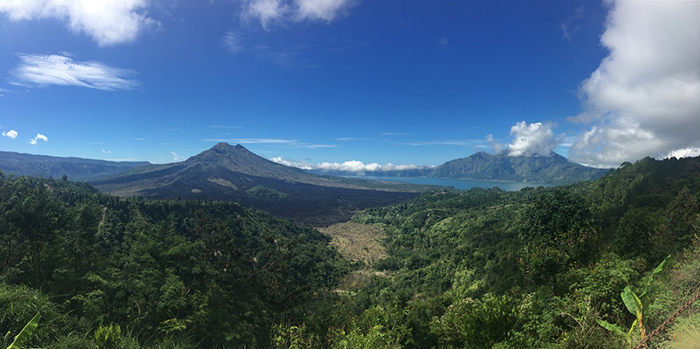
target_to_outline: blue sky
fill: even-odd
[[[698,154],[700,127],[700,54],[697,49],[700,8],[697,1],[658,2],[584,1],[451,1],[251,0],[173,1],[147,0],[33,0],[0,5],[0,150],[114,160],[143,160],[160,163],[186,159],[222,141],[241,144],[264,157],[292,163],[341,163],[355,159],[364,163],[434,165],[480,151],[505,150],[514,155],[528,155],[553,149],[575,161],[598,166],[614,166],[646,156]],[[663,52],[640,50],[664,43]],[[649,16],[644,24],[634,19]],[[644,52],[642,60],[631,53]]]

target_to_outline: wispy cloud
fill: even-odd
[[[173,156],[173,160],[175,161],[179,161],[181,160],[177,153],[173,151],[171,151],[171,155]]]
[[[381,135],[386,136],[405,136],[409,135],[407,133],[397,132],[382,132]]]
[[[339,138],[335,138],[334,140],[341,141],[355,141],[370,140],[369,138],[353,137],[343,137]]]
[[[147,138],[135,138],[132,140],[137,141],[143,141]]]
[[[207,126],[207,128],[216,129],[238,129],[242,128],[241,126],[229,125],[210,125],[212,126]]]
[[[383,165],[376,163],[370,163],[366,164],[361,161],[356,160],[346,161],[341,163],[335,162],[324,162],[315,164],[305,161],[297,161],[288,159],[284,159],[280,157],[273,157],[271,161],[291,167],[295,167],[307,170],[336,171],[353,173],[362,175],[366,172],[379,172],[428,168],[425,166],[419,166],[411,164],[403,165],[399,165],[388,163]]]
[[[36,145],[39,140],[43,140],[44,142],[48,142],[48,138],[44,135],[40,133],[38,133],[34,138],[29,140],[29,143],[32,145]]]
[[[124,78],[136,74],[133,70],[114,68],[99,62],[90,61],[86,62],[73,61],[70,57],[58,55],[24,54],[19,55],[21,61],[18,67],[13,70],[12,75],[17,79],[13,83],[24,86],[38,86],[43,87],[52,85],[85,87],[102,90],[126,90],[138,88],[140,84],[138,81]]]
[[[242,34],[238,32],[227,31],[222,37],[221,42],[226,51],[232,54],[236,54],[241,52],[245,50],[245,46],[243,45],[242,38]]]
[[[272,24],[279,23],[311,21],[315,21],[330,22],[339,17],[346,15],[351,7],[355,4],[355,0],[244,0],[242,18],[248,20],[253,19],[259,21],[264,28],[269,28]]]
[[[18,132],[14,130],[9,130],[11,131],[3,132],[2,131],[2,136],[5,137],[11,138],[12,139],[16,139],[18,136]]]
[[[101,46],[108,46],[133,41],[143,29],[156,26],[160,24],[155,20],[146,16],[145,12],[151,0],[102,0],[98,1],[92,0],[76,0],[72,1],[58,0],[36,0],[14,1],[0,1],[0,12],[8,15],[10,19],[16,21],[25,20],[54,19],[64,22],[74,32],[87,34]]]
[[[560,27],[562,34],[566,40],[571,41],[572,35],[581,28],[576,23],[583,17],[584,13],[584,7],[578,7],[573,14],[566,19],[560,23]]]
[[[111,150],[102,149],[102,153],[105,154],[111,154]]]
[[[256,138],[234,138],[232,139],[204,139],[204,141],[215,142],[223,142],[235,144],[275,144],[284,145],[295,148],[306,148],[310,149],[325,148],[334,148],[338,145],[326,144],[313,144],[302,142],[297,141],[299,140],[287,139],[278,139]]]
[[[477,142],[481,141],[469,140],[445,140],[443,141],[422,141],[408,142],[404,142],[398,143],[403,145],[420,146],[442,145],[459,146],[473,146]]]
[[[218,142],[236,143],[241,144],[290,144],[298,141],[286,139],[278,139],[256,138],[234,138],[232,139],[205,139],[205,141]]]

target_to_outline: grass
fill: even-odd
[[[386,237],[383,229],[379,226],[347,222],[332,225],[325,228],[319,228],[319,231],[331,237],[331,245],[335,246],[338,250],[345,258],[354,262],[361,261],[366,265],[370,266],[375,262],[388,256],[385,249],[379,242]]]

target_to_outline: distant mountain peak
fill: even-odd
[[[216,144],[216,145],[209,149],[209,150],[228,151],[234,151],[238,150],[238,151],[242,150],[249,151],[245,147],[239,144],[237,144],[233,146],[228,143],[224,142],[220,142]]]

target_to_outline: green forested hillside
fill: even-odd
[[[95,193],[89,186],[78,183],[21,177],[0,177],[0,329],[14,336],[38,310],[42,318],[36,334],[29,343],[33,347],[94,348],[111,347],[93,338],[93,333],[115,331],[111,324],[120,326],[121,332],[116,347],[192,347],[264,347],[268,345],[270,326],[275,322],[298,319],[308,301],[315,297],[321,297],[343,276],[346,265],[335,251],[328,247],[328,238],[316,231],[279,220],[259,211],[246,209],[235,203],[188,201],[156,201],[126,200]]]
[[[117,347],[124,348],[482,348],[630,348],[650,334],[648,348],[695,348],[700,337],[700,301],[689,306],[667,325],[663,323],[700,292],[700,158],[662,160],[645,159],[633,164],[625,164],[597,181],[553,188],[527,188],[515,193],[483,188],[460,192],[430,192],[402,204],[365,210],[353,218],[353,224],[371,224],[384,229],[387,258],[369,265],[347,263],[327,246],[328,238],[313,230],[299,227],[232,203],[124,200],[93,193],[91,187],[70,182],[4,177],[0,193],[2,240],[0,244],[0,325],[14,334],[40,309],[43,317],[31,345],[71,348]]]
[[[647,288],[642,315],[642,327],[648,335],[700,290],[700,217],[698,207],[700,188],[700,158],[658,161],[646,158],[635,164],[626,164],[598,181],[557,188],[526,188],[519,192],[479,189],[456,193],[429,193],[403,204],[367,210],[353,218],[355,222],[382,225],[388,237],[385,243],[390,257],[374,265],[376,275],[344,299],[338,311],[345,337],[329,336],[336,342],[322,347],[344,347],[340,343],[355,343],[355,348],[628,348],[627,337],[603,328],[598,321],[616,324],[627,332],[636,319],[621,296],[626,287],[640,297]],[[650,340],[650,347],[694,348],[700,335],[700,304],[696,304]],[[669,254],[674,256],[667,269],[656,274],[654,282],[648,282],[650,273]],[[285,337],[311,343],[330,334],[295,334]],[[642,334],[638,323],[628,336],[633,345],[641,342]]]
[[[479,152],[468,157],[452,160],[434,168],[430,171],[429,176],[439,178],[466,178],[488,180],[523,181],[538,183],[567,184],[574,183],[579,181],[594,180],[603,176],[608,170],[588,167],[568,161],[565,157],[553,152],[548,156],[510,156],[505,152],[494,155],[483,152]]]

